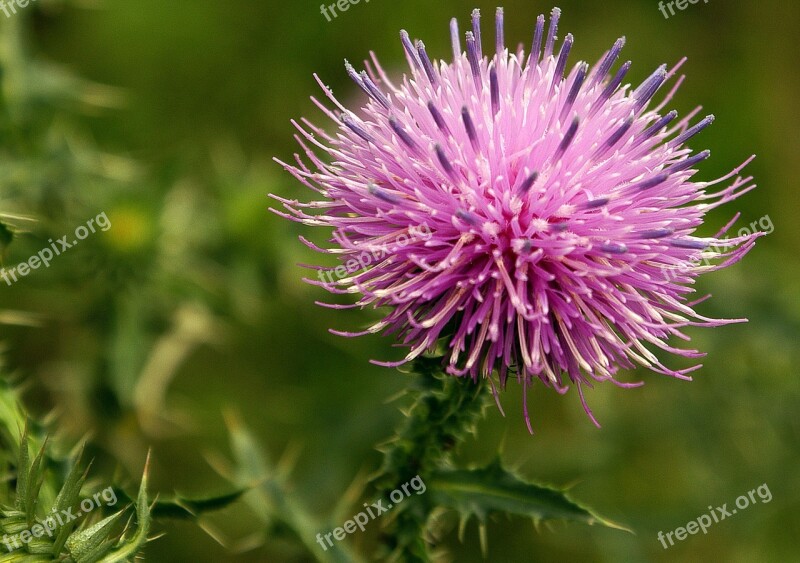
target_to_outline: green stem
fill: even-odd
[[[384,498],[389,498],[389,494],[417,476],[424,482],[436,471],[450,466],[452,455],[456,447],[475,431],[476,426],[491,398],[489,386],[485,381],[474,382],[466,378],[459,378],[443,373],[443,359],[427,357],[417,359],[413,366],[416,378],[415,384],[409,392],[415,398],[396,434],[382,449],[384,456],[382,468],[373,481]],[[390,527],[382,538],[383,557],[406,562],[426,562],[431,560],[428,548],[428,528],[432,514],[436,507],[425,494],[410,496],[392,510]]]

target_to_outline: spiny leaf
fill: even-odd
[[[33,523],[40,490],[45,478],[43,466],[47,443],[47,437],[44,441],[36,457],[31,464],[27,481],[27,498],[25,499],[26,507],[26,511],[29,521],[29,526]]]
[[[235,482],[244,485],[251,485],[264,479],[269,472],[268,467],[269,461],[265,453],[259,446],[256,440],[233,412],[226,412],[225,418],[229,431],[231,449],[234,457],[236,471]]]
[[[62,487],[59,492],[54,505],[54,510],[61,510],[73,505],[78,501],[79,494],[87,475],[90,465],[84,470],[81,469],[81,462],[85,446],[86,445],[82,443],[72,463],[72,466]]]
[[[273,525],[279,523],[292,530],[307,549],[320,563],[358,563],[363,560],[343,541],[326,550],[321,550],[316,542],[315,536],[319,531],[329,527],[325,524],[318,522],[297,502],[286,491],[287,486],[285,481],[288,476],[279,470],[270,470],[267,454],[260,447],[255,437],[233,412],[227,412],[226,421],[229,428],[231,448],[234,457],[235,469],[231,480],[239,486],[251,490],[244,497],[263,522]]]
[[[127,561],[134,558],[147,540],[151,519],[150,508],[147,491],[148,476],[150,461],[150,452],[148,452],[140,487],[135,506],[136,510],[137,529],[131,538],[123,541],[120,547],[99,560],[102,563],[117,563]]]
[[[15,505],[18,510],[26,513],[26,508],[28,493],[28,480],[30,468],[30,457],[28,445],[28,434],[29,426],[28,421],[26,418],[19,444],[19,452],[17,468],[16,498]]]
[[[66,479],[64,484],[59,492],[53,507],[52,512],[57,514],[66,509],[77,504],[80,492],[87,477],[89,468],[88,465],[85,470],[81,470],[80,463],[85,445],[81,446]],[[59,528],[54,542],[53,553],[57,554],[60,553],[76,524],[73,520],[65,523]]]
[[[25,426],[27,417],[21,404],[19,398],[19,393],[7,376],[3,375],[2,379],[0,379],[0,441],[5,444],[9,454],[15,463],[19,460],[19,445],[23,435],[18,431]]]
[[[153,518],[195,519],[201,514],[225,508],[239,499],[250,488],[241,488],[228,493],[195,498],[190,498],[177,495],[170,498],[160,498],[152,504],[150,510]],[[118,490],[117,494],[123,498],[128,498],[124,492]]]
[[[598,524],[626,531],[630,530],[603,517],[574,501],[563,491],[557,489],[528,482],[506,469],[498,458],[484,468],[468,469],[439,470],[425,480],[436,503],[457,510],[466,519],[474,515],[483,523],[489,514],[494,512],[512,514],[531,518],[536,522],[552,520],[578,521],[588,524]]]
[[[75,533],[70,536],[66,545],[71,557],[78,563],[92,563],[108,550],[109,546],[106,542],[115,524],[123,513],[123,510],[116,513],[103,519],[90,527]]]

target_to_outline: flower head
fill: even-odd
[[[544,16],[538,16],[530,53],[505,47],[502,9],[497,9],[495,43],[490,53],[482,45],[479,11],[474,11],[463,49],[456,19],[451,22],[453,62],[431,60],[424,44],[401,32],[401,41],[412,73],[393,85],[374,56],[363,73],[346,63],[346,71],[369,98],[359,113],[347,110],[320,81],[333,109],[313,100],[339,127],[333,136],[303,120],[297,137],[314,169],[297,156],[297,165],[280,164],[321,197],[307,204],[276,197],[286,209],[277,213],[309,225],[332,227],[334,248],[324,250],[303,239],[312,248],[338,255],[344,265],[334,269],[317,268],[319,280],[309,280],[333,292],[358,294],[357,306],[389,307],[386,317],[363,333],[392,332],[411,350],[398,365],[442,344],[448,349],[448,371],[453,375],[490,378],[496,372],[502,387],[510,375],[527,387],[536,379],[562,393],[574,384],[590,417],[581,387],[606,380],[628,387],[614,378],[617,369],[638,365],[685,380],[694,368],[677,371],[666,368],[647,346],[690,357],[703,355],[694,350],[676,349],[666,342],[672,335],[689,340],[680,330],[689,325],[714,326],[734,321],[709,319],[695,312],[687,297],[697,275],[737,262],[763,233],[721,239],[733,221],[713,238],[696,235],[708,211],[753,189],[752,179],[737,176],[749,160],[724,177],[712,182],[693,182],[697,164],[709,157],[709,151],[694,152],[685,144],[714,120],[711,115],[690,126],[696,111],[679,120],[675,111],[661,113],[682,81],[682,76],[657,104],[654,99],[681,67],[660,66],[636,88],[623,83],[631,62],[614,69],[625,39],[621,38],[592,66],[583,62],[566,66],[574,38],[569,33],[558,46],[556,36],[560,12],[556,7],[546,28]],[[708,188],[735,177],[729,186],[714,192]]]

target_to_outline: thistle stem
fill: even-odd
[[[415,360],[413,367],[415,383],[409,392],[413,397],[412,403],[394,437],[380,449],[384,452],[383,466],[373,480],[383,499],[418,475],[424,483],[433,472],[450,466],[454,449],[475,431],[477,423],[482,417],[491,395],[488,383],[482,380],[477,382],[444,374],[442,358],[426,357]],[[392,510],[392,520],[387,531],[382,537],[382,557],[405,562],[427,562],[431,560],[428,543],[431,517],[436,507],[430,495],[410,495]]]

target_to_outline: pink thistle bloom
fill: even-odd
[[[566,68],[573,37],[569,33],[557,48],[556,37],[560,11],[555,8],[545,32],[545,16],[538,16],[530,53],[508,50],[503,39],[503,9],[497,9],[495,47],[489,54],[482,50],[479,11],[474,11],[463,51],[456,19],[451,22],[453,62],[431,60],[422,41],[412,42],[404,30],[400,36],[412,73],[394,86],[373,54],[363,73],[346,64],[347,73],[369,98],[359,113],[348,111],[318,79],[334,110],[311,98],[339,127],[333,137],[304,119],[296,136],[313,168],[296,155],[297,165],[281,164],[301,182],[319,194],[321,200],[303,203],[274,196],[286,209],[276,213],[304,224],[334,228],[333,249],[321,249],[301,237],[312,248],[339,256],[343,265],[329,269],[315,266],[319,280],[306,280],[335,293],[353,293],[360,297],[353,306],[387,307],[385,318],[362,333],[343,334],[394,333],[410,350],[401,362],[374,362],[395,367],[441,345],[448,349],[447,370],[452,375],[489,378],[497,398],[493,372],[503,387],[511,373],[527,389],[536,378],[561,393],[576,385],[586,412],[596,422],[584,400],[583,386],[607,380],[625,388],[641,384],[616,381],[617,369],[640,366],[685,380],[697,366],[677,372],[666,367],[645,345],[691,358],[703,354],[668,345],[669,336],[690,340],[680,329],[689,325],[715,326],[744,320],[714,320],[696,313],[687,297],[697,275],[738,262],[763,233],[721,239],[738,215],[713,238],[696,235],[707,212],[753,189],[752,178],[737,175],[751,159],[712,183],[691,181],[699,163],[709,157],[709,151],[695,153],[685,144],[714,120],[711,115],[690,126],[698,110],[677,121],[677,112],[661,113],[683,80],[682,76],[656,106],[652,99],[674,77],[683,60],[671,69],[661,66],[636,88],[623,83],[630,61],[612,72],[625,40],[621,37],[593,67],[584,62]],[[713,192],[708,188],[736,177],[728,187]],[[312,149],[328,154],[324,161]]]

